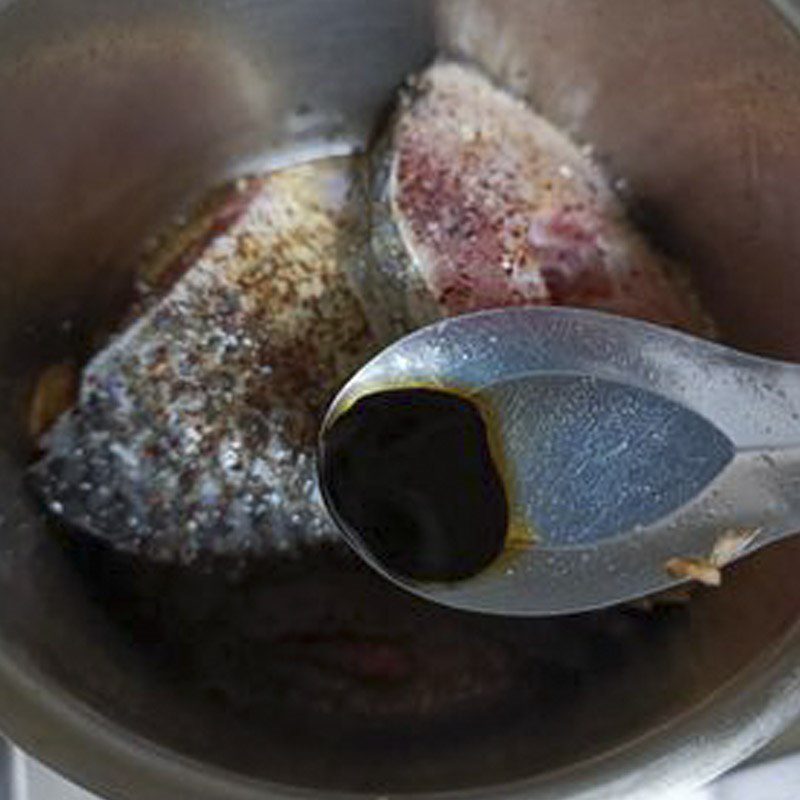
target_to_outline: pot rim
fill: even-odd
[[[693,788],[710,781],[769,742],[800,717],[800,619],[783,636],[702,701],[642,735],[594,757],[540,775],[509,783],[436,793],[393,794],[393,798],[488,800],[565,800],[651,800],[657,792]],[[0,649],[0,728],[24,750],[73,781],[113,800],[172,800],[176,797],[191,797],[195,800],[284,800],[365,798],[364,794],[282,785],[252,778],[174,752],[126,729],[70,694],[10,648]],[[800,2],[796,0],[770,0],[770,4],[792,33],[800,30]]]

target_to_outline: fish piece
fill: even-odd
[[[389,128],[372,157],[371,226],[372,260],[358,263],[356,276],[370,321],[385,341],[438,318],[501,306],[535,304],[585,306],[708,334],[710,325],[678,269],[646,243],[627,220],[622,207],[599,168],[578,147],[520,99],[497,87],[473,67],[451,62],[435,64],[408,84]]]
[[[755,528],[735,528],[724,531],[714,542],[711,552],[706,557],[677,557],[669,559],[665,565],[665,569],[671,576],[682,579],[687,578],[709,586],[719,587],[722,582],[722,569],[739,557],[760,534],[761,528]]]
[[[166,660],[181,692],[197,689],[224,701],[230,712],[274,718],[277,708],[300,716],[308,732],[328,720],[339,738],[354,721],[371,730],[389,728],[418,742],[423,729],[457,717],[464,723],[472,719],[478,731],[484,717],[536,708],[539,714],[569,714],[604,673],[612,682],[620,664],[646,635],[651,652],[661,625],[648,618],[609,610],[562,618],[526,620],[462,613],[416,599],[388,582],[345,550],[313,547],[298,558],[273,557],[252,562],[234,581],[218,573],[169,563],[145,565],[125,553],[102,550],[89,573],[107,611],[144,633],[136,642],[161,663]]]
[[[719,568],[726,566],[740,556],[758,536],[761,532],[761,528],[736,528],[727,530],[721,534],[715,542],[708,559],[710,563]]]
[[[231,215],[231,225],[209,241],[195,262],[154,305],[92,359],[83,372],[78,401],[73,411],[60,419],[42,441],[47,453],[31,470],[35,487],[53,512],[72,525],[154,559],[189,561],[205,555],[234,557],[278,551],[291,552],[305,545],[338,537],[319,497],[313,460],[317,425],[327,403],[342,381],[372,354],[375,345],[341,264],[363,214],[353,187],[353,161],[336,159],[288,169],[248,183],[246,207]]]
[[[722,581],[721,569],[706,558],[682,557],[675,557],[668,560],[665,565],[665,569],[670,576],[680,579],[688,579],[696,581],[706,586],[719,587]]]

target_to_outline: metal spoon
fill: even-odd
[[[534,535],[528,542],[517,542],[492,566],[472,578],[448,583],[419,582],[391,572],[342,519],[322,486],[331,511],[351,545],[379,571],[412,592],[448,606],[507,615],[555,615],[598,608],[651,594],[686,581],[675,569],[676,559],[709,556],[722,537],[725,560],[732,560],[800,530],[800,366],[759,358],[658,326],[605,314],[573,309],[514,308],[451,318],[413,333],[384,350],[353,377],[334,400],[323,424],[321,441],[332,423],[360,397],[393,388],[427,386],[456,392],[488,410],[502,446],[511,516],[527,525]]]

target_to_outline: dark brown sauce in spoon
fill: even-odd
[[[508,502],[503,482],[492,457],[486,424],[475,404],[451,392],[422,388],[380,391],[360,398],[323,432],[320,453],[320,478],[328,506],[347,532],[392,574],[422,581],[452,581],[471,577],[482,571],[503,551],[509,526]]]

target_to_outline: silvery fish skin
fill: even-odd
[[[585,306],[708,334],[712,329],[691,291],[684,272],[652,249],[631,226],[605,175],[581,149],[519,99],[501,89],[474,68],[454,62],[438,62],[408,83],[388,131],[373,152],[371,170],[371,261],[356,263],[356,276],[371,323],[384,342],[441,317],[500,306],[536,304]]]
[[[241,556],[293,551],[337,536],[322,505],[316,484],[314,449],[319,418],[335,390],[376,348],[342,267],[350,247],[357,247],[363,208],[354,191],[354,161],[335,158],[281,171],[243,183],[233,223],[209,242],[189,269],[156,303],[91,360],[83,372],[76,408],[61,418],[42,441],[45,455],[32,469],[33,482],[51,510],[68,523],[112,541],[113,545],[159,560],[190,562],[200,556]]]

